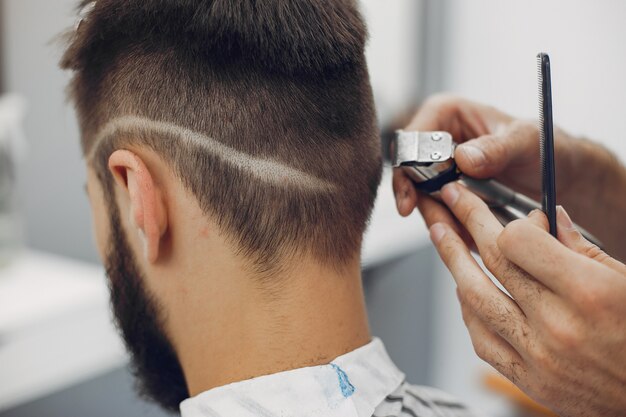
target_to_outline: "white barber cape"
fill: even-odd
[[[374,338],[370,343],[335,359],[330,364],[296,369],[251,379],[215,388],[183,401],[180,406],[182,417],[311,417],[315,416],[334,417],[408,416],[413,417],[444,416],[456,417],[475,416],[466,407],[446,394],[431,388],[413,386],[405,382],[405,375],[392,363],[380,339]]]

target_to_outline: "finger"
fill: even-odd
[[[590,284],[589,280],[599,281],[600,276],[587,276],[588,272],[595,275],[602,274],[603,270],[597,268],[600,266],[613,274],[615,272],[586,256],[576,252],[562,244],[545,231],[531,224],[526,220],[517,220],[508,224],[497,240],[498,247],[506,258],[534,277],[546,287],[561,295],[571,295],[575,288],[584,288]]]
[[[529,331],[525,316],[515,302],[495,286],[472,257],[469,250],[458,235],[448,226],[440,222],[431,227],[430,231],[432,239],[442,260],[450,271],[456,283],[462,298],[467,307],[473,310],[486,325],[517,349],[523,347],[527,341],[525,337]]]
[[[576,227],[566,211],[562,206],[557,206],[557,233],[559,241],[572,250],[591,259],[593,259],[621,273],[626,274],[626,265],[611,257],[597,246],[586,239],[584,237]]]
[[[482,136],[459,145],[455,151],[455,159],[461,171],[476,178],[487,178],[496,176],[503,172],[512,162],[530,159],[538,154],[537,140],[539,132],[535,124],[528,122],[518,122],[501,134],[493,134]]]
[[[441,195],[443,201],[458,220],[461,225],[465,227],[475,240],[481,254],[489,256],[494,252],[498,252],[497,246],[495,240],[502,230],[502,225],[491,212],[488,207],[480,198],[464,187],[454,183],[449,183],[442,188]]]
[[[549,232],[549,223],[547,217],[544,212],[538,209],[535,209],[528,214],[527,218],[530,224],[534,225],[544,231]]]
[[[447,207],[427,195],[422,194],[418,200],[417,206],[426,223],[427,227],[429,227],[436,223],[442,222],[447,224],[456,230],[457,226],[456,220],[447,208]]]
[[[468,230],[471,237],[476,244],[479,253],[486,267],[507,290],[527,314],[533,314],[545,301],[545,293],[546,287],[530,276],[526,272],[510,261],[503,255],[498,246],[498,238],[503,231],[503,227],[484,202],[477,196],[465,188],[456,184],[448,184],[442,190],[442,198],[464,228]]]
[[[417,203],[417,191],[408,177],[404,174],[400,168],[394,168],[393,173],[392,184],[396,202],[397,209],[400,215],[405,217],[411,214]]]
[[[441,194],[442,200],[444,201],[463,229],[467,230],[468,234],[475,243],[479,253],[485,264],[488,269],[498,277],[500,270],[500,262],[504,260],[497,246],[496,241],[503,228],[501,224],[481,199],[465,188],[455,183],[451,183],[443,187]],[[506,286],[505,282],[502,283]]]
[[[444,130],[451,133],[456,142],[460,143],[487,134],[499,125],[509,124],[513,119],[509,116],[492,107],[473,102],[450,94],[437,94],[428,98],[422,105],[414,118],[406,128],[410,130]]]
[[[519,380],[521,373],[527,367],[522,357],[510,344],[496,333],[490,330],[471,309],[466,306],[462,299],[459,295],[464,322],[469,332],[473,347],[476,353],[480,358],[488,363],[505,376],[513,381]]]
[[[429,227],[436,223],[444,223],[451,227],[456,234],[459,235],[466,244],[471,250],[477,250],[474,242],[467,230],[462,227],[446,206],[427,195],[419,195],[417,206],[425,221],[427,227]]]

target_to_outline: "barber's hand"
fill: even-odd
[[[455,279],[464,319],[477,354],[507,377],[533,398],[563,416],[626,416],[626,266],[612,258],[584,239],[574,227],[565,211],[559,207],[557,216],[558,241],[548,233],[547,219],[541,211],[534,211],[527,219],[514,221],[504,228],[480,199],[464,187],[457,184],[450,184],[443,188],[442,198],[463,229],[468,231],[488,269],[506,289],[511,297],[499,290],[477,264],[464,240],[455,232],[456,223],[451,216],[426,216],[432,238],[440,255]]]
[[[539,132],[537,123],[517,120],[494,108],[449,95],[435,95],[426,101],[406,129],[423,131],[442,130],[450,132],[456,142],[460,144],[455,151],[455,161],[463,173],[476,178],[495,178],[513,189],[539,201],[541,178],[539,150]],[[608,252],[626,260],[626,251],[621,238],[626,231],[626,224],[622,221],[623,209],[626,205],[626,197],[620,197],[625,193],[615,193],[615,189],[626,188],[626,171],[610,153],[597,144],[569,136],[563,131],[555,129],[555,161],[557,169],[557,187],[559,202],[567,207],[575,221],[599,237]],[[440,217],[446,217],[446,210],[432,200],[418,193],[407,176],[399,169],[394,169],[393,185],[399,214],[408,216],[416,206],[424,214],[426,210]],[[466,239],[466,233],[457,225],[457,231]]]
[[[497,178],[507,185],[535,199],[540,195],[541,176],[538,139],[539,135],[538,125],[534,122],[517,120],[494,108],[449,95],[435,95],[424,103],[406,129],[426,131],[433,130],[442,130],[450,132],[456,142],[460,144],[455,151],[455,161],[463,173],[476,178]],[[394,184],[400,214],[408,215],[418,203],[418,196],[409,179],[397,168],[394,173]],[[566,193],[572,178],[569,168],[571,156],[568,146],[563,146],[564,134],[557,130],[555,140],[555,151],[560,177],[569,179],[556,185],[560,195]]]

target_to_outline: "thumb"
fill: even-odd
[[[533,123],[517,122],[500,134],[485,135],[458,145],[455,151],[455,159],[461,171],[468,175],[478,178],[486,178],[498,176],[514,161],[533,161],[537,159],[539,150],[538,144],[538,129]]]
[[[615,259],[611,257],[598,247],[586,239],[584,237],[575,226],[568,214],[562,206],[557,206],[557,230],[558,240],[564,245],[570,249],[580,254],[597,261],[619,272],[626,273],[626,266]]]
[[[478,178],[486,178],[495,176],[505,170],[510,161],[510,153],[506,148],[506,144],[503,140],[492,135],[488,135],[475,139],[471,140],[462,144],[458,145],[455,151],[455,159],[461,171],[470,176]]]

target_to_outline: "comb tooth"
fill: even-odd
[[[552,98],[550,74],[551,73],[549,56],[543,52],[538,55],[540,91],[540,125],[541,129],[540,140],[540,152],[542,171],[542,208],[548,219],[550,234],[557,237],[556,212],[556,195],[555,172],[553,127],[552,108]]]
[[[539,113],[539,139],[540,161],[542,178],[546,178],[547,172],[547,164],[545,152],[545,126],[544,103],[544,78],[542,61],[543,53],[539,53],[537,57],[538,91]],[[542,200],[542,205],[545,212],[545,206],[546,202]],[[545,183],[542,180],[542,188],[545,188]],[[541,191],[545,197],[545,189]]]
[[[539,118],[539,124],[540,140],[541,146],[545,140],[544,133],[544,125],[543,98],[544,94],[543,87],[542,59],[543,54],[541,53],[537,55],[537,66],[538,86]],[[543,145],[541,147],[541,152],[543,152]]]

